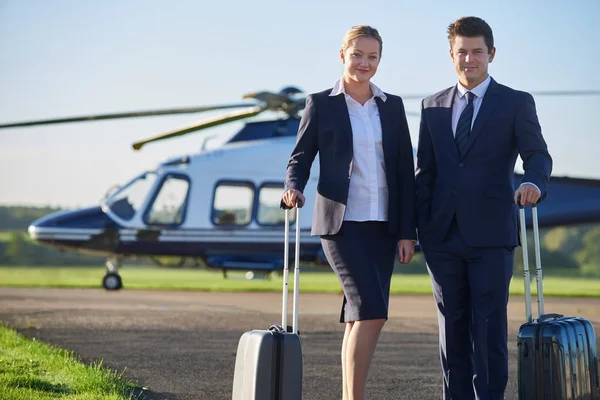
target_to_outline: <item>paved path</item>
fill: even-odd
[[[230,399],[237,342],[241,333],[249,329],[264,328],[280,321],[280,296],[276,293],[216,293],[126,290],[114,293],[93,289],[44,289],[0,287],[0,321],[25,334],[74,351],[85,361],[103,360],[105,366],[125,373],[125,377],[139,385],[148,388],[147,398],[153,400]],[[368,400],[441,399],[436,316],[432,296],[391,296],[390,320],[383,330],[374,360],[368,387]],[[340,295],[302,294],[300,307],[304,357],[304,400],[341,400],[341,371],[339,355],[343,326],[337,322],[341,300]],[[591,320],[600,333],[600,299],[547,298],[545,306],[548,311],[582,316]],[[516,400],[516,332],[524,317],[522,298],[514,296],[509,304],[510,360],[510,379],[506,400]]]

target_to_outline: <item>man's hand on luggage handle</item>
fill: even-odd
[[[296,199],[300,200],[301,205],[305,204],[305,198],[301,192],[297,190],[293,189],[289,189],[289,190],[285,192],[282,198],[283,202],[289,207],[292,208],[296,206]]]
[[[411,260],[414,254],[415,250],[415,241],[411,240],[401,239],[398,244],[398,258],[400,263],[404,264],[408,264]]]
[[[514,200],[515,204],[519,204],[519,198],[522,206],[533,205],[537,203],[541,196],[541,192],[537,186],[531,183],[525,182],[519,186],[514,195]]]

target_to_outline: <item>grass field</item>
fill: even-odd
[[[126,267],[120,270],[125,289],[151,289],[217,291],[221,292],[234,291],[278,291],[282,289],[282,278],[276,274],[272,274],[270,279],[245,280],[242,273],[229,273],[230,279],[224,279],[220,271],[181,269],[163,269],[152,267]],[[41,287],[83,287],[100,288],[105,268],[81,267],[1,267],[0,272],[0,286]],[[544,277],[544,295],[552,296],[600,297],[600,280],[594,279],[555,277]],[[330,272],[303,272],[300,279],[300,292],[338,293],[340,289],[336,276]],[[409,275],[395,274],[392,280],[391,294],[431,294],[431,285],[428,275]],[[521,295],[525,291],[521,275],[515,275],[511,285],[511,294]],[[535,281],[532,281],[532,293],[536,293]],[[290,273],[290,287],[293,287],[293,274]]]
[[[71,353],[22,336],[0,324],[0,392],[3,400],[44,400],[48,399],[83,400],[93,399],[104,400],[111,400],[134,399],[132,395],[135,386],[125,380],[119,375],[112,371],[103,368],[100,364],[84,365]]]

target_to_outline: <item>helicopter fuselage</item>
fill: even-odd
[[[144,255],[200,258],[209,266],[228,269],[273,270],[281,268],[284,236],[283,226],[285,214],[279,207],[287,161],[295,140],[291,135],[267,140],[234,141],[216,150],[202,152],[196,155],[168,160],[155,170],[142,173],[107,198],[101,205],[72,211],[63,211],[46,216],[32,223],[29,229],[30,236],[37,241],[53,246],[82,252],[124,257]],[[312,205],[309,201],[302,210],[300,224],[302,246],[301,259],[308,261],[323,261],[319,238],[310,236]],[[305,192],[308,198],[315,196],[318,168],[313,170]]]

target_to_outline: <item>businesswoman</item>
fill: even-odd
[[[346,33],[340,53],[345,72],[332,89],[309,95],[299,128],[296,145],[289,159],[282,202],[288,207],[294,207],[298,199],[304,203],[303,193],[315,155],[319,153],[320,171],[312,225],[312,235],[319,235],[327,260],[339,278],[344,294],[340,322],[346,324],[341,357],[343,380],[343,395],[345,400],[364,400],[366,381],[371,360],[382,328],[388,317],[389,288],[397,245],[399,261],[407,264],[413,256],[416,232],[414,168],[412,146],[403,103],[400,97],[385,93],[370,81],[378,69],[382,51],[382,40],[376,29],[368,26],[355,26]]]

